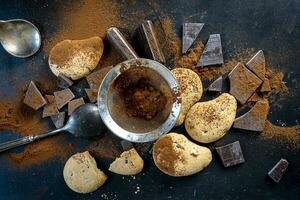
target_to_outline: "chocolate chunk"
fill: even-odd
[[[64,89],[68,88],[73,85],[73,81],[68,78],[62,74],[59,74],[58,77],[59,84],[57,85],[61,88]]]
[[[260,90],[262,92],[270,92],[271,90],[269,79],[265,78]]]
[[[242,151],[239,141],[236,141],[236,142],[228,144],[224,146],[218,147],[216,147],[216,150],[221,159],[224,166],[224,167],[228,167],[242,163],[244,163],[245,162]]]
[[[98,89],[92,89],[86,88],[85,91],[91,103],[93,103],[97,101],[98,91]]]
[[[105,76],[109,71],[111,68],[112,70],[112,66],[108,66],[110,67],[106,67],[96,71],[90,74],[86,77],[88,83],[91,89],[96,89],[98,90]]]
[[[260,132],[263,131],[266,119],[267,119],[267,117],[269,109],[269,104],[267,100],[261,100],[256,103],[252,109],[243,115],[235,119],[233,126],[235,128],[252,131],[256,131]]]
[[[183,23],[183,28],[182,49],[182,53],[185,54],[194,42],[202,29],[204,25],[204,23]]]
[[[287,160],[285,159],[281,159],[268,173],[268,175],[271,179],[277,183],[282,179],[282,177],[286,170],[289,164]]]
[[[55,101],[55,97],[52,95],[45,95],[46,100],[47,98],[47,103],[43,110],[43,114],[42,115],[43,118],[58,114],[59,112],[57,108],[56,102]]]
[[[75,97],[71,90],[69,89],[64,89],[66,90],[62,90],[60,91],[54,92],[55,99],[58,109],[60,109],[69,102]]]
[[[122,140],[121,143],[122,147],[124,151],[127,151],[133,148],[134,148],[131,142],[124,140]]]
[[[256,90],[262,83],[262,80],[259,78],[252,72],[242,64],[238,63],[234,68],[228,75],[230,82],[230,94],[231,94],[242,104],[246,103],[246,102],[252,95]]]
[[[56,128],[62,128],[64,126],[65,116],[65,112],[59,112],[58,114],[54,115],[51,116],[51,119],[54,124]]]
[[[264,98],[259,95],[255,92],[247,101],[248,102],[256,102],[262,100],[264,100]]]
[[[211,92],[221,92],[222,90],[223,79],[221,75],[218,79],[217,79],[211,84],[210,85],[207,90]]]
[[[265,66],[265,59],[264,54],[262,50],[260,50],[247,62],[246,66],[253,72],[262,80],[264,80],[266,71]]]
[[[202,54],[198,63],[197,62],[197,67],[201,67],[213,65],[220,65],[224,63],[222,49],[221,43],[221,39],[220,34],[212,34],[211,36],[210,34],[208,41]]]
[[[163,54],[156,36],[152,21],[148,20],[147,21],[141,24],[137,29],[137,38],[142,49],[144,50],[148,57],[163,64],[165,63],[165,58]]]
[[[45,99],[42,95],[33,81],[31,81],[29,85],[23,102],[28,106],[34,109],[35,110],[37,110],[43,106],[47,103]]]
[[[80,106],[84,104],[85,104],[84,100],[81,96],[81,98],[75,99],[69,102],[68,105],[68,115],[70,115]]]

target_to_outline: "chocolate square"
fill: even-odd
[[[34,109],[35,110],[37,110],[42,107],[47,103],[45,99],[42,95],[33,81],[31,81],[29,85],[23,102],[28,106]]]
[[[58,86],[63,89],[64,89],[68,88],[73,85],[73,81],[71,80],[67,77],[62,74],[59,74],[58,77],[58,83],[59,81]]]
[[[282,179],[282,177],[286,170],[289,164],[287,160],[285,159],[281,159],[268,173],[268,175],[271,179],[277,183]]]
[[[52,95],[45,95],[46,100],[47,98],[47,103],[43,110],[42,118],[43,116],[43,118],[58,114],[59,112],[55,101],[55,97]]]
[[[84,104],[85,104],[84,100],[81,96],[81,98],[75,99],[69,102],[68,105],[68,115],[70,115],[80,106]]]
[[[62,128],[64,126],[65,116],[65,112],[61,112],[55,115],[53,115],[52,114],[51,119],[54,124],[56,128]]]
[[[69,89],[64,89],[66,90],[62,90],[60,91],[54,92],[55,99],[58,109],[60,109],[69,102],[75,97],[71,90]]]
[[[98,90],[105,76],[109,71],[112,67],[113,66],[108,66],[110,67],[106,67],[96,71],[90,74],[86,77],[86,79],[91,89],[96,89]]]
[[[220,147],[216,147],[216,150],[221,159],[224,166],[224,167],[228,167],[242,163],[244,163],[245,162],[242,151],[239,141],[237,141]]]

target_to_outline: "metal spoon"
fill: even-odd
[[[59,129],[50,132],[37,135],[31,135],[18,139],[0,144],[0,152],[8,150],[12,148],[24,145],[32,142],[39,139],[54,135],[61,132],[66,131],[76,136],[85,137],[91,137],[99,135],[103,133],[106,129],[106,128],[102,121],[100,117],[99,111],[96,105],[92,104],[84,104],[75,110],[69,118],[65,126]]]
[[[10,20],[4,21],[0,20],[0,42],[5,50],[9,53],[14,56],[23,58],[28,57],[36,53],[40,47],[41,45],[41,36],[39,31],[36,26],[35,26],[31,23],[28,21],[20,19],[12,19],[14,20]]]

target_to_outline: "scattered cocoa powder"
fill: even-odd
[[[272,124],[270,121],[266,121],[265,125],[264,130],[261,135],[263,139],[274,139],[275,141],[282,142],[287,142],[293,146],[293,147],[300,148],[300,125],[297,125],[289,127],[284,127]]]
[[[181,159],[180,157],[180,153],[175,151],[173,147],[173,142],[171,136],[169,136],[167,135],[158,140],[154,145],[153,150],[153,155],[155,162],[156,160],[156,165],[164,171],[165,171],[171,174],[175,174],[175,165],[177,161]]]

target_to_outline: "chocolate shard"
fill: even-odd
[[[214,81],[214,82],[210,84],[207,90],[211,92],[221,92],[222,90],[223,79],[221,75],[219,78]]]
[[[148,20],[147,21],[141,24],[137,29],[137,38],[142,49],[144,49],[148,57],[163,64],[165,63],[165,58],[163,54],[156,36],[152,21]]]
[[[41,93],[33,81],[31,81],[29,85],[23,102],[28,106],[34,109],[35,110],[37,110],[42,107],[47,103],[45,99],[42,95]]]
[[[265,66],[265,59],[264,54],[262,50],[260,50],[247,62],[246,66],[262,80],[264,80],[266,71]]]
[[[70,115],[80,106],[84,104],[85,104],[84,100],[81,96],[81,98],[75,99],[69,102],[68,105],[68,115]]]
[[[285,159],[281,159],[268,173],[268,175],[271,179],[277,183],[282,179],[282,177],[286,170],[289,164],[287,160]]]
[[[42,117],[44,118],[47,117],[58,114],[59,112],[55,101],[55,97],[52,95],[45,95],[46,100],[47,98],[47,103],[44,108],[43,111]]]
[[[263,100],[256,102],[256,103],[253,107],[253,108],[243,115],[235,119],[233,126],[235,128],[252,131],[256,131],[259,132],[263,131],[264,127],[267,117],[269,109],[269,104],[267,100]]]
[[[66,90],[62,90],[60,91],[54,92],[54,95],[55,99],[58,109],[60,109],[73,99],[75,96],[70,89],[64,89]]]
[[[185,54],[194,42],[202,29],[204,25],[204,23],[183,23],[183,30],[182,49],[182,53]]]
[[[122,140],[121,143],[121,145],[124,151],[127,151],[133,148],[134,148],[131,142],[124,140]]]
[[[262,84],[262,80],[259,78],[252,72],[242,64],[238,63],[234,68],[228,75],[228,76],[230,83],[230,89],[229,93],[231,94],[242,104],[246,103],[249,98],[251,97],[258,87]]]
[[[270,92],[271,90],[269,79],[265,78],[260,90],[262,92]]]
[[[110,67],[106,67],[96,71],[90,74],[86,77],[86,79],[91,89],[96,89],[98,90],[105,76],[109,71],[111,68],[112,70],[112,66],[108,66]]]
[[[98,90],[96,89],[85,88],[85,91],[91,103],[95,103],[97,100]]]
[[[224,63],[222,50],[221,39],[220,34],[212,34],[211,36],[210,34],[208,41],[202,54],[198,63],[197,62],[197,67],[201,67],[215,65],[221,65]]]
[[[54,124],[56,128],[62,128],[64,126],[65,116],[65,112],[59,112],[58,114],[54,115],[51,116],[51,119]]]
[[[68,88],[73,85],[73,81],[68,78],[62,74],[59,74],[58,77],[58,83],[59,81],[58,86],[63,89],[64,89]]]
[[[245,162],[241,147],[239,141],[237,141],[220,147],[216,147],[216,150],[221,159],[222,163],[223,163],[224,167],[228,167],[242,163],[244,163]]]
[[[110,44],[121,54],[123,58],[127,60],[132,59],[138,58],[138,56],[134,49],[133,48],[125,38],[118,28],[114,27],[108,28],[106,36]]]

